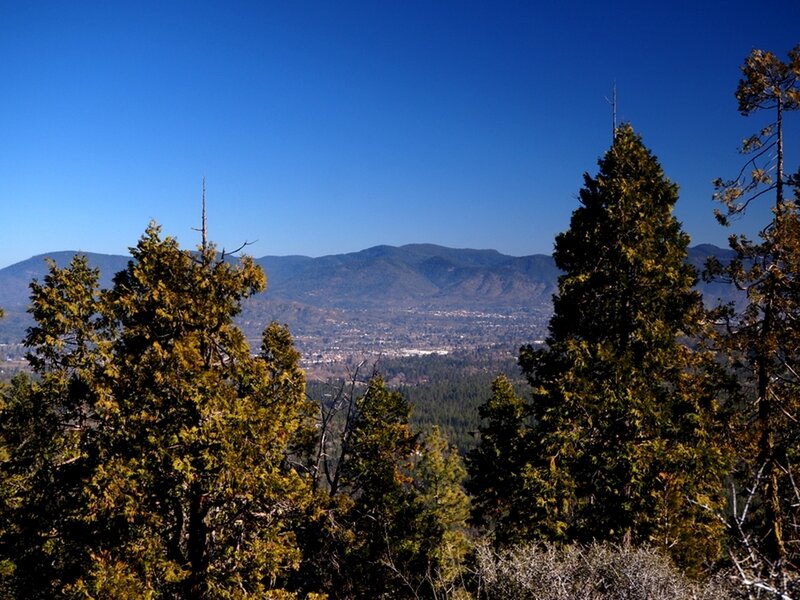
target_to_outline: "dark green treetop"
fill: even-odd
[[[718,528],[715,518],[697,506],[719,504],[726,456],[715,437],[716,389],[706,370],[715,368],[710,356],[685,346],[680,339],[697,333],[703,316],[700,295],[692,289],[697,275],[685,261],[689,239],[672,213],[678,188],[664,176],[661,166],[628,124],[618,128],[612,147],[600,161],[597,177],[586,175],[578,209],[573,214],[569,230],[557,236],[554,256],[561,275],[546,349],[522,348],[519,361],[534,390],[530,413],[534,423],[528,436],[527,492],[534,498],[530,505],[539,508],[537,531],[547,537],[658,544],[688,565],[697,565],[718,552],[718,537],[695,538],[698,528]]]

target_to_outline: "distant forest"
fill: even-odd
[[[361,368],[361,378],[374,372],[380,373],[389,387],[400,392],[408,401],[412,409],[410,424],[415,431],[428,433],[435,425],[444,436],[463,456],[478,445],[480,419],[478,408],[491,394],[493,381],[499,375],[504,375],[516,383],[516,389],[521,395],[526,393],[526,384],[516,358],[498,356],[496,351],[484,351],[477,349],[447,354],[391,358],[381,357],[372,363],[366,362]],[[307,385],[309,397],[318,402],[334,391],[345,382],[344,378],[325,382],[310,380]]]
[[[30,283],[30,326],[23,335],[28,367],[0,386],[0,597],[23,599],[78,598],[109,599],[512,599],[579,600],[800,599],[800,173],[784,166],[784,120],[800,107],[800,44],[783,57],[757,49],[746,57],[735,95],[740,113],[767,115],[774,122],[744,140],[742,171],[715,181],[716,217],[724,227],[751,216],[754,203],[769,203],[772,211],[757,240],[731,235],[729,256],[697,266],[689,260],[689,239],[673,213],[679,190],[630,124],[615,126],[611,144],[585,179],[568,229],[556,237],[553,260],[559,274],[546,341],[528,340],[513,357],[465,349],[448,355],[354,363],[327,381],[308,382],[290,327],[273,321],[262,328],[257,353],[238,321],[247,300],[265,288],[266,273],[251,257],[229,262],[203,234],[199,248],[188,251],[152,222],[110,282],[81,254]],[[708,307],[696,287],[697,279],[732,289],[737,301]],[[427,266],[444,277],[440,262]]]

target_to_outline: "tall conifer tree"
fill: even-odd
[[[742,236],[731,236],[730,245],[736,256],[728,266],[710,260],[707,276],[726,278],[747,295],[746,307],[738,313],[733,307],[721,307],[717,319],[726,323],[719,336],[721,349],[753,398],[742,404],[738,442],[742,450],[737,471],[740,494],[749,489],[752,510],[736,512],[734,521],[741,552],[754,578],[769,580],[778,589],[785,589],[787,571],[800,571],[800,471],[796,468],[800,438],[800,403],[797,396],[800,391],[800,254],[800,174],[787,177],[784,165],[784,121],[788,112],[800,109],[800,45],[790,50],[786,61],[767,51],[755,49],[746,57],[735,94],[741,115],[767,112],[773,122],[745,140],[740,151],[748,157],[736,179],[715,181],[716,197],[726,208],[717,218],[725,225],[731,216],[742,214],[755,201],[761,198],[772,204],[773,218],[761,231],[759,243]],[[793,188],[795,197],[787,197]]]
[[[696,273],[686,262],[688,238],[672,213],[678,188],[665,177],[660,165],[628,124],[618,128],[611,148],[600,161],[597,177],[587,176],[569,230],[556,238],[554,258],[562,272],[546,349],[522,348],[519,360],[533,388],[531,413],[534,423],[528,437],[529,464],[526,485],[538,510],[531,515],[531,527],[550,537],[655,544],[666,549],[687,566],[698,566],[718,553],[719,523],[698,505],[719,506],[726,454],[715,439],[716,387],[711,357],[682,343],[682,338],[696,334],[702,309],[700,295],[692,289]]]
[[[66,592],[97,598],[183,597],[194,598],[264,597],[284,572],[299,563],[301,553],[290,532],[289,519],[306,506],[310,488],[286,460],[308,414],[304,377],[287,330],[272,324],[265,332],[260,356],[253,356],[243,334],[233,322],[244,299],[264,288],[264,273],[248,257],[233,263],[221,258],[206,240],[197,254],[181,249],[173,238],[162,238],[158,226],[150,226],[134,249],[127,268],[116,275],[111,290],[97,290],[97,274],[79,257],[66,270],[53,266],[43,283],[32,284],[32,312],[36,322],[26,340],[39,381],[19,388],[0,414],[0,445],[9,455],[0,464],[3,478],[11,477],[22,491],[1,506],[11,525],[0,529],[0,550],[11,555],[7,588],[20,598],[55,597]]]

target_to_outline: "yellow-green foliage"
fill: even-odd
[[[40,545],[41,558],[16,564],[17,594],[35,597],[28,571],[48,562],[63,570],[54,578],[60,591],[95,598],[200,597],[218,598],[263,597],[278,585],[279,576],[298,565],[301,556],[292,532],[293,518],[304,510],[311,497],[306,479],[288,465],[287,456],[296,439],[310,427],[304,376],[287,330],[273,323],[265,332],[260,356],[253,356],[241,331],[232,323],[244,298],[265,288],[265,274],[247,257],[233,263],[218,257],[212,245],[194,253],[180,249],[174,238],[163,238],[153,224],[133,249],[128,268],[116,275],[112,289],[97,290],[97,276],[79,256],[64,270],[52,264],[45,282],[32,285],[32,311],[37,323],[28,336],[32,364],[41,378],[30,393],[53,417],[37,432],[38,454],[27,457],[18,452],[13,459],[28,463],[31,483],[41,479],[52,499],[28,496],[9,520],[20,519],[38,503],[49,510],[23,545]],[[15,406],[22,407],[24,395],[20,393]]]

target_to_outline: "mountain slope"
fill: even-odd
[[[369,311],[375,320],[393,311],[452,310],[482,311],[506,314],[516,310],[549,312],[552,295],[556,292],[559,273],[551,256],[539,255],[511,257],[492,250],[455,249],[428,244],[414,244],[400,247],[378,246],[353,253],[312,258],[303,256],[267,256],[255,260],[266,271],[268,280],[267,292],[251,299],[245,309],[244,317],[255,326],[276,317],[309,332],[328,319],[343,323],[356,320],[357,311]],[[10,343],[20,339],[31,322],[25,311],[28,300],[28,286],[32,279],[42,279],[48,271],[44,256],[40,255],[0,270],[0,304],[8,315],[0,324],[0,342]],[[124,268],[130,257],[87,253],[89,263],[101,270],[101,285],[109,286],[114,273]],[[724,260],[730,259],[730,251],[707,245],[690,248],[688,261],[700,270],[706,258],[712,255]],[[727,301],[734,297],[729,285],[700,283],[700,287],[708,302]],[[49,255],[60,266],[66,265],[75,252],[57,252]]]

